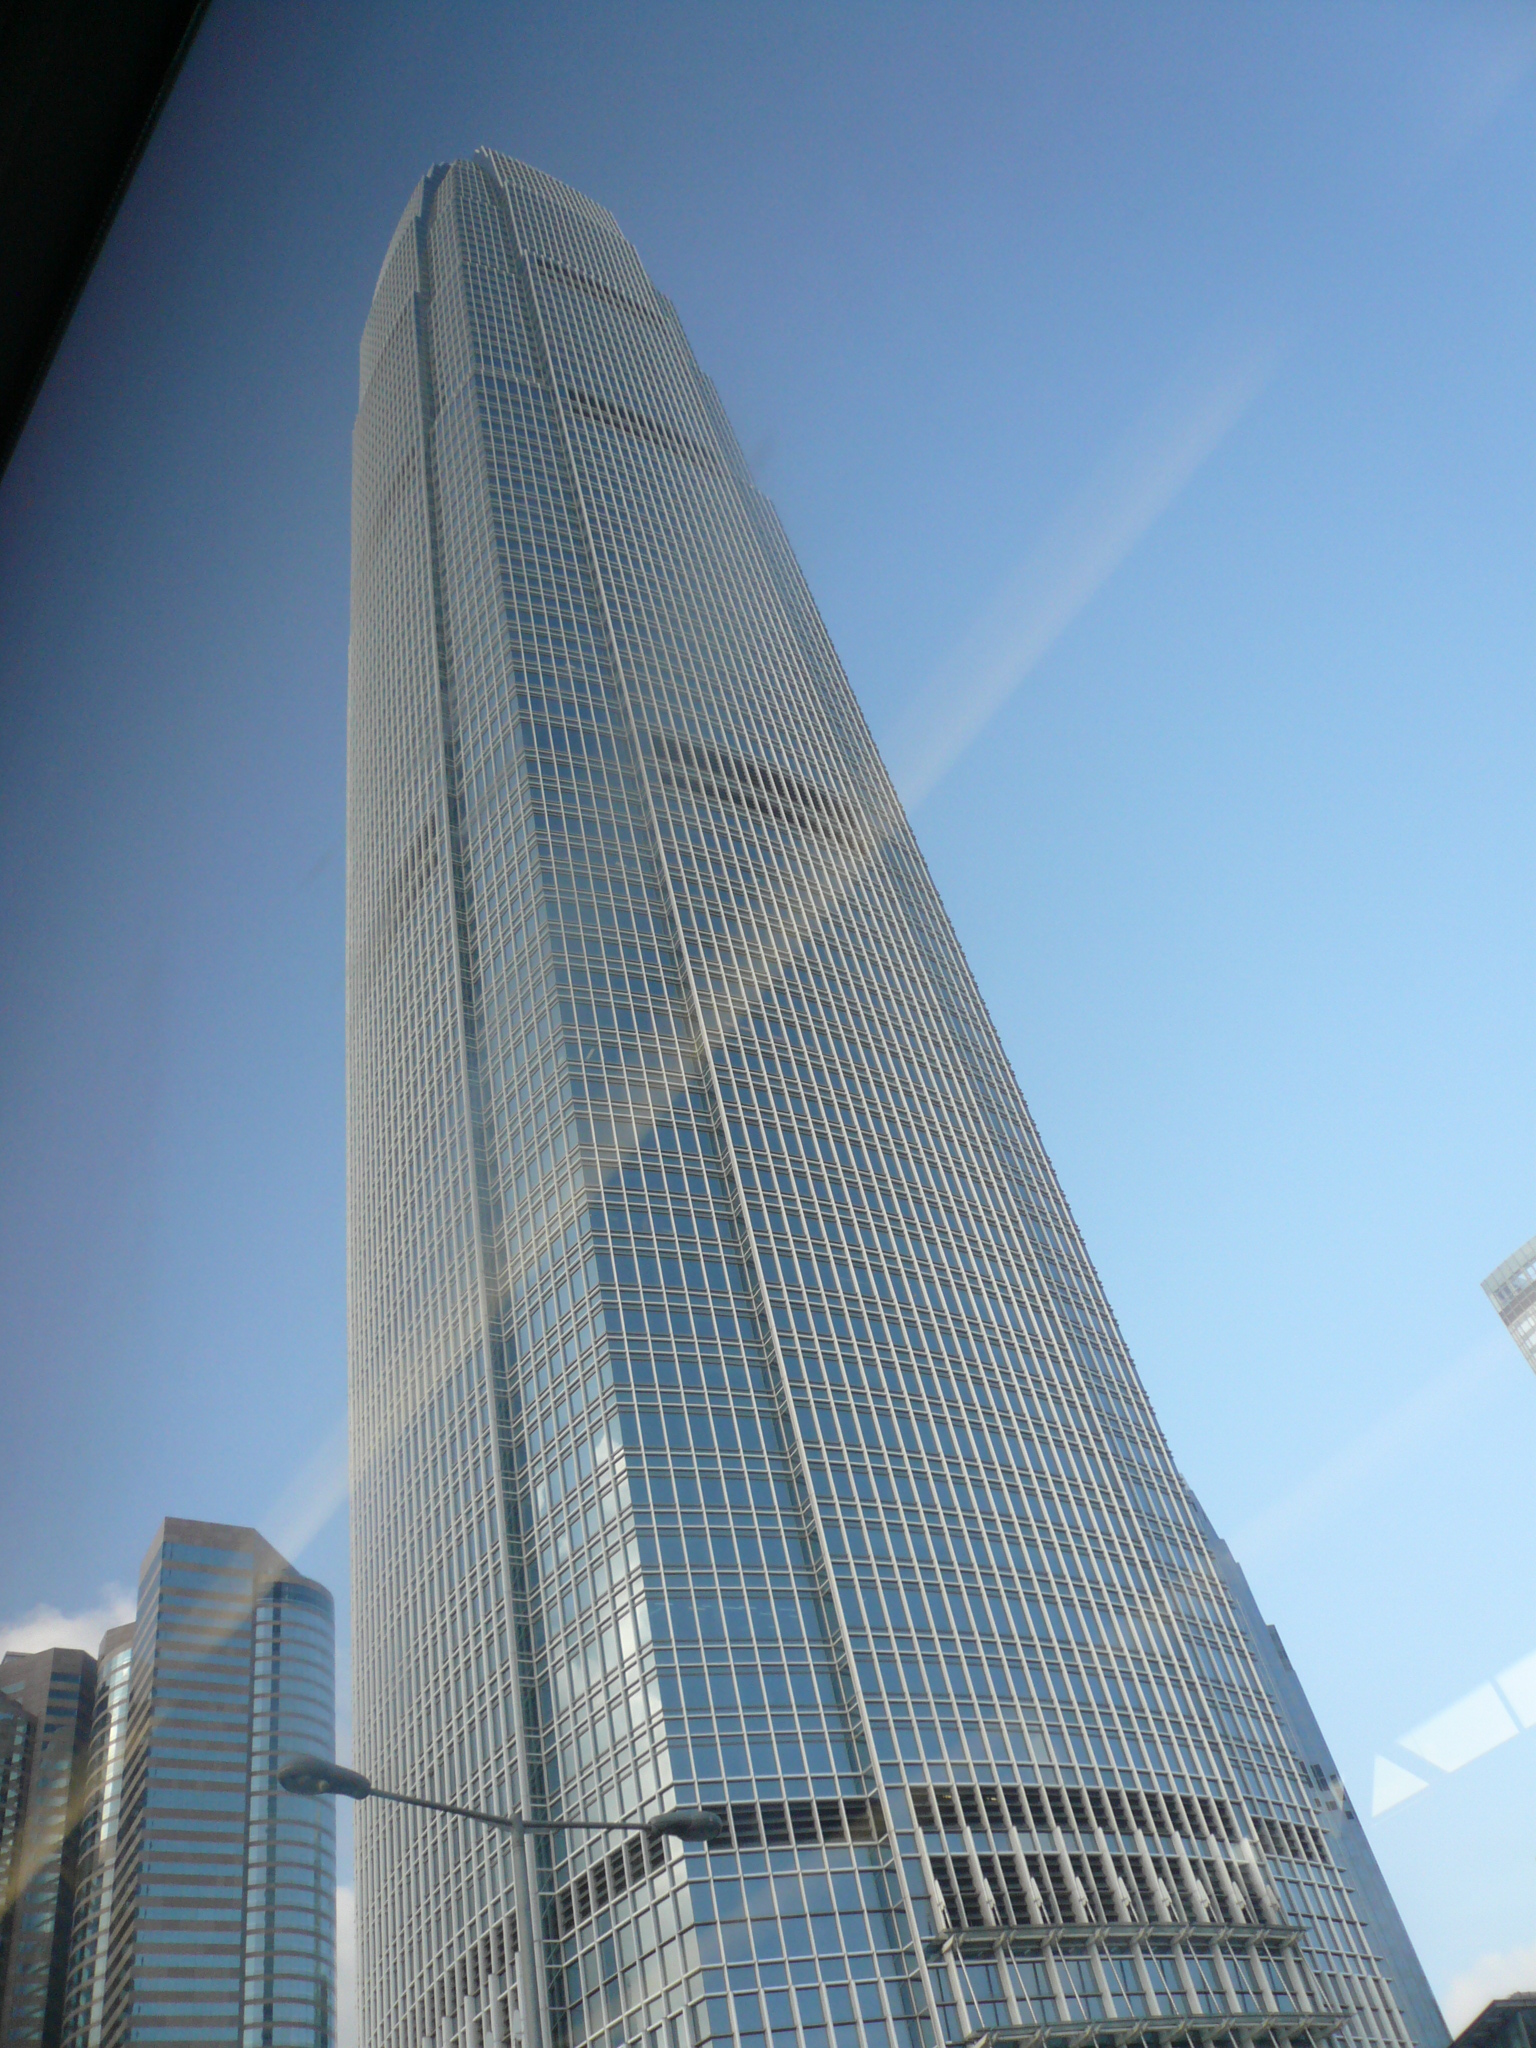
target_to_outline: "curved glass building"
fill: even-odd
[[[253,1528],[167,1518],[141,1569],[136,1620],[125,1644],[117,1631],[102,1644],[108,1695],[99,1714],[86,1794],[90,1887],[72,1974],[65,2048],[125,2048],[148,2042],[167,2048],[335,2048],[335,1821],[331,1803],[282,1793],[275,1774],[293,1755],[334,1753],[334,1610],[328,1590],[296,1572]]]
[[[1255,1658],[928,873],[794,560],[667,303],[606,211],[538,171],[487,152],[425,178],[389,247],[365,332],[356,441],[350,713],[348,998],[351,1378],[356,1761],[381,1785],[462,1805],[625,1820],[613,1836],[553,1835],[540,1854],[535,1928],[518,1930],[509,1839],[452,1819],[365,1804],[357,1816],[363,2040],[371,2046],[524,2041],[532,2048],[880,2048],[1182,2039],[1407,2045],[1411,2037]],[[709,1848],[652,1841],[638,1819],[677,1802],[715,1807],[726,1832]]]

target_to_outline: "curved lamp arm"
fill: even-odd
[[[688,1843],[709,1843],[725,1833],[725,1821],[719,1813],[703,1808],[679,1808],[642,1820],[573,1818],[543,1821],[487,1812],[379,1788],[360,1773],[316,1756],[301,1756],[289,1760],[277,1771],[278,1783],[286,1792],[309,1796],[341,1796],[359,1800],[371,1797],[502,1828],[518,1836],[529,1834],[556,1834],[572,1830],[615,1832],[638,1826],[649,1838],[674,1837]]]

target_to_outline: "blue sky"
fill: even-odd
[[[344,1414],[342,860],[348,469],[357,339],[388,233],[423,168],[487,142],[552,170],[611,206],[670,296],[783,516],[917,828],[1177,1455],[1281,1631],[1359,1800],[1380,1754],[1426,1780],[1371,1831],[1437,1990],[1457,2009],[1536,1973],[1536,1731],[1443,1774],[1397,1740],[1536,1649],[1536,1385],[1479,1294],[1479,1278],[1535,1229],[1531,803],[1536,571],[1536,23],[1524,8],[1339,4],[437,6],[217,0],[0,493],[0,1165],[0,1330],[8,1481],[0,1503],[0,1620],[108,1609],[165,1512],[254,1521],[345,1590],[335,1451]]]

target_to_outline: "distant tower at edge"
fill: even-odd
[[[1532,1237],[1482,1281],[1483,1289],[1494,1306],[1526,1361],[1536,1370],[1536,1237]]]

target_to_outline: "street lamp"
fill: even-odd
[[[525,2048],[543,2048],[540,2010],[534,1976],[537,1935],[533,1907],[537,1875],[532,1873],[528,1837],[540,1834],[550,1835],[570,1831],[618,1832],[636,1824],[629,1820],[577,1818],[544,1820],[481,1811],[379,1788],[360,1773],[319,1757],[304,1755],[289,1760],[277,1771],[278,1784],[288,1793],[311,1796],[341,1796],[358,1800],[374,1798],[457,1817],[505,1830],[512,1835],[519,1851],[515,1859],[515,1896],[518,1930],[519,1992]],[[639,1822],[640,1831],[650,1840],[672,1837],[687,1843],[706,1844],[720,1837],[726,1826],[720,1814],[705,1808],[678,1807]]]

